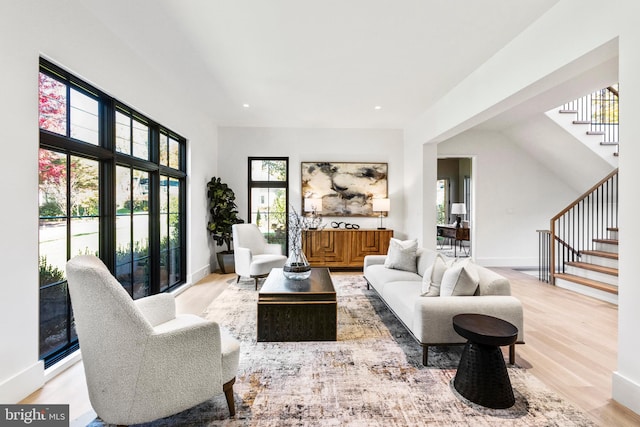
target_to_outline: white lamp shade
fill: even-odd
[[[386,198],[384,199],[373,199],[372,202],[372,209],[373,211],[382,212],[386,212],[390,211],[390,199]]]
[[[451,214],[462,215],[466,214],[466,207],[464,203],[453,203],[452,206],[451,210]]]
[[[305,198],[304,201],[304,208],[305,212],[321,212],[322,210],[322,198]]]

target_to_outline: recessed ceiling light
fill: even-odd
[[[251,106],[247,103],[245,103],[241,106],[243,106],[243,108],[248,108]]]
[[[381,110],[382,107],[379,105],[377,105],[373,108],[376,110]]]

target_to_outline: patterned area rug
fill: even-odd
[[[524,369],[515,366],[508,369],[516,400],[514,407],[498,410],[485,408],[467,401],[457,394],[452,385],[462,346],[430,348],[428,368],[422,365],[421,348],[372,291],[367,289],[362,275],[337,275],[333,277],[338,296],[338,342],[304,342],[272,343],[256,342],[256,320],[257,295],[252,281],[233,283],[207,308],[205,316],[227,327],[241,342],[240,366],[235,385],[236,417],[229,418],[226,402],[222,395],[174,416],[144,426],[421,426],[590,426],[594,424],[579,410],[558,397]],[[90,427],[104,426],[98,419]]]

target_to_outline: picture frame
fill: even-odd
[[[322,199],[322,209],[318,212],[324,216],[335,217],[373,217],[379,215],[372,208],[372,199],[377,198],[388,198],[388,163],[372,162],[301,162],[301,194],[302,198],[301,209],[303,214],[310,213],[304,210],[306,198]]]

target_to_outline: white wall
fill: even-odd
[[[179,83],[160,80],[152,70],[92,16],[79,7],[80,2],[44,2],[33,0],[0,2],[0,51],[3,57],[0,72],[0,120],[2,124],[4,161],[0,173],[0,182],[3,205],[0,215],[0,262],[3,279],[0,305],[0,403],[15,403],[35,390],[43,381],[43,366],[38,361],[38,168],[38,61],[41,54],[127,104],[188,138],[189,186],[188,192],[189,216],[187,274],[189,279],[196,279],[208,272],[209,266],[205,185],[209,176],[216,173],[216,131],[211,119],[201,115],[197,106],[185,103]]]
[[[614,168],[605,158],[596,153],[580,140],[572,135],[546,114],[542,113],[529,117],[526,121],[515,126],[504,132],[533,158],[545,164],[549,169],[554,171],[568,185],[580,194],[585,192],[611,172]],[[597,138],[599,147],[600,136],[586,135],[585,125],[576,125],[570,122],[576,119],[569,116],[563,118],[571,123],[566,125],[575,127],[574,132],[582,132],[584,137]],[[617,159],[613,156],[614,147],[609,146],[603,147],[607,152],[602,155]],[[561,116],[555,110],[554,115]]]
[[[248,220],[248,186],[248,157],[273,156],[289,156],[289,192],[290,203],[299,213],[301,201],[301,178],[300,163],[312,161],[355,162],[388,162],[388,191],[391,202],[391,209],[388,217],[383,220],[386,228],[393,229],[396,237],[405,238],[403,222],[404,215],[403,164],[403,131],[395,130],[322,129],[292,128],[252,128],[220,127],[218,136],[219,144],[219,176],[235,191],[241,218]],[[379,218],[349,217],[338,220],[357,224],[364,228],[378,228]],[[328,223],[335,218],[326,217],[323,222]]]
[[[640,352],[640,342],[638,338],[638,326],[640,322],[640,291],[637,262],[640,257],[640,222],[637,217],[638,182],[640,184],[640,143],[640,119],[640,63],[640,30],[637,19],[640,14],[640,1],[624,1],[619,14],[621,24],[619,73],[620,77],[620,86],[624,91],[621,95],[620,105],[621,141],[619,167],[620,193],[619,214],[620,242],[619,285],[618,367],[613,376],[613,398],[634,411],[640,414],[640,362],[637,356]]]
[[[437,145],[438,157],[473,157],[472,175],[473,195],[472,218],[471,223],[473,256],[479,264],[490,266],[537,267],[538,263],[538,238],[536,229],[549,229],[549,219],[579,195],[567,185],[545,166],[534,159],[518,145],[501,133],[489,131],[470,130]]]

